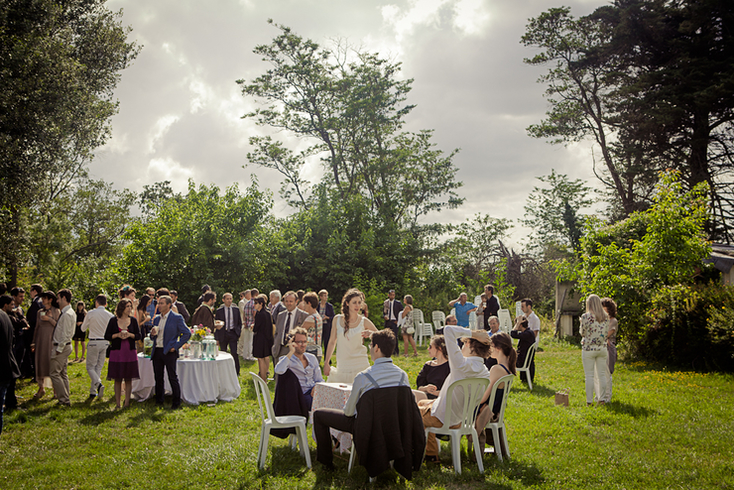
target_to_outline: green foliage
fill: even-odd
[[[122,13],[106,10],[103,0],[19,0],[0,3],[0,220],[5,248],[1,262],[15,282],[18,271],[30,258],[24,218],[42,210],[30,210],[39,203],[47,205],[62,194],[76,178],[83,176],[86,164],[93,156],[93,150],[103,144],[110,136],[109,120],[117,111],[117,103],[113,98],[113,91],[120,79],[120,72],[129,65],[138,53],[139,47],[126,40],[130,30],[121,25]]]
[[[269,136],[250,138],[255,150],[247,155],[251,163],[278,170],[285,178],[281,190],[283,197],[296,206],[309,206],[309,183],[301,178],[300,173],[307,157],[319,155],[326,172],[321,183],[334,188],[339,198],[347,200],[357,196],[364,197],[370,204],[370,209],[385,220],[414,227],[422,215],[445,208],[455,208],[464,201],[454,193],[462,184],[455,178],[457,169],[451,161],[457,150],[446,156],[431,143],[432,131],[403,132],[404,119],[414,106],[404,104],[413,79],[399,80],[400,64],[381,58],[377,54],[360,52],[339,44],[332,50],[322,48],[317,43],[294,34],[289,27],[274,24],[281,32],[270,44],[257,46],[254,51],[273,67],[252,81],[238,80],[244,95],[256,97],[265,106],[245,116],[254,119],[258,125],[286,131],[309,142],[310,146],[297,155]]]
[[[201,285],[207,282],[215,291],[235,293],[250,285],[264,289],[273,284],[270,279],[283,270],[270,248],[278,241],[271,229],[264,227],[263,222],[273,202],[267,193],[260,190],[255,182],[242,194],[235,184],[221,193],[217,186],[199,185],[198,190],[190,180],[187,194],[167,199],[150,218],[133,224],[125,233],[126,244],[119,266],[119,275],[138,289],[149,287],[178,289],[182,301],[193,304],[198,296]]]
[[[734,371],[734,288],[713,281],[707,284],[664,286],[656,290],[651,300],[651,309],[646,316],[651,328],[646,330],[641,341],[641,347],[648,357],[654,360],[688,368],[727,371]]]
[[[588,219],[585,236],[581,239],[581,252],[579,262],[559,262],[558,270],[561,279],[576,280],[584,297],[593,294],[612,297],[619,306],[620,335],[630,342],[632,349],[645,349],[643,341],[648,329],[647,313],[651,307],[652,298],[661,287],[692,283],[695,275],[710,252],[704,229],[708,210],[706,185],[702,183],[689,192],[683,192],[677,171],[661,174],[652,208],[646,211],[634,213],[627,219],[612,226],[605,226],[597,219]]]

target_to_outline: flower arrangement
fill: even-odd
[[[199,341],[203,340],[205,336],[211,334],[211,330],[207,328],[200,324],[199,325],[192,327],[191,330],[192,335],[190,341]]]

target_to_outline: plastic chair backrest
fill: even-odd
[[[454,382],[449,386],[446,394],[447,398],[446,411],[444,417],[444,424],[442,428],[445,431],[450,430],[452,414],[453,414],[454,392],[458,389],[462,390],[463,397],[459,398],[462,402],[461,409],[461,418],[459,430],[470,433],[475,421],[477,413],[477,408],[483,396],[489,385],[489,378],[466,378]]]
[[[446,315],[441,311],[433,311],[432,314],[432,320],[434,325],[436,329],[443,328],[445,325],[445,321]]]
[[[521,369],[529,369],[530,364],[534,356],[537,344],[532,344],[529,348],[526,355],[523,366],[521,366]]]
[[[510,390],[516,375],[508,374],[498,379],[492,387],[491,389],[491,393],[488,400],[488,408],[493,409],[497,390],[504,384],[504,391],[500,411],[495,422],[499,424],[503,423],[504,414]]]
[[[413,321],[414,327],[417,332],[420,328],[420,325],[424,322],[424,318],[422,310],[416,309],[414,307],[413,312]]]
[[[477,306],[481,306],[482,298],[481,300],[481,295],[476,295],[474,298],[473,304]]]
[[[274,423],[276,420],[273,407],[270,401],[271,397],[269,389],[266,383],[262,380],[258,374],[251,372],[249,373],[253,379],[261,415],[263,421],[269,419]],[[265,406],[265,410],[263,410],[263,405]]]
[[[512,328],[512,320],[508,309],[500,309],[498,312],[498,318],[500,325],[500,330],[504,331],[509,333]]]

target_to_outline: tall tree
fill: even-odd
[[[589,16],[573,19],[568,8],[552,9],[531,20],[522,39],[526,45],[542,48],[541,53],[526,61],[532,64],[553,64],[552,68],[540,81],[548,84],[547,92],[551,106],[547,120],[528,129],[533,136],[555,138],[555,142],[568,142],[590,137],[598,144],[607,173],[601,177],[616,193],[626,214],[639,208],[638,202],[649,203],[659,169],[679,168],[688,189],[703,181],[710,185],[716,230],[728,236],[734,196],[730,187],[733,165],[732,155],[734,135],[734,72],[730,69],[734,62],[734,6],[727,0],[616,0],[613,5],[601,7]]]
[[[130,64],[140,49],[127,40],[130,29],[121,25],[122,12],[110,12],[101,0],[11,0],[0,3],[0,209],[5,241],[3,264],[11,276],[10,282],[15,284],[24,241],[22,217],[24,209],[40,201],[50,202],[68,188],[72,180],[82,173],[94,150],[105,142],[110,134],[109,119],[117,112],[117,103],[113,98],[113,91],[120,79],[120,72]]]
[[[326,170],[324,181],[335,187],[341,200],[360,194],[367,197],[373,210],[385,219],[410,226],[428,212],[458,206],[463,201],[454,193],[462,184],[455,179],[456,169],[451,162],[456,150],[445,156],[431,141],[432,131],[402,132],[405,117],[414,107],[405,103],[412,81],[397,79],[400,65],[381,58],[377,54],[355,51],[339,44],[332,50],[322,48],[314,42],[296,35],[287,27],[275,24],[281,32],[270,44],[257,46],[254,51],[273,67],[253,81],[238,80],[244,95],[255,97],[266,106],[247,115],[260,125],[286,131],[297,137],[315,142],[304,152],[297,156],[269,138],[251,138],[256,150],[247,156],[251,162],[279,170],[284,175],[286,198],[295,195],[300,206],[309,206],[300,172],[307,156],[319,155]]]

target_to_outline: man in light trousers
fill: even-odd
[[[107,300],[105,294],[100,294],[95,299],[95,309],[87,313],[81,327],[82,332],[89,331],[89,341],[87,347],[86,369],[90,379],[90,391],[89,400],[97,399],[101,401],[104,391],[104,386],[102,382],[101,375],[105,362],[106,356],[106,352],[109,342],[104,339],[105,332],[110,319],[114,317],[112,313],[106,310]]]
[[[75,330],[76,320],[76,313],[70,306],[72,296],[70,290],[66,289],[62,289],[57,293],[61,314],[54,330],[52,338],[52,347],[50,363],[50,375],[54,390],[58,399],[58,405],[63,406],[70,406],[70,394],[68,374],[67,375],[68,358],[71,352],[71,341]]]

